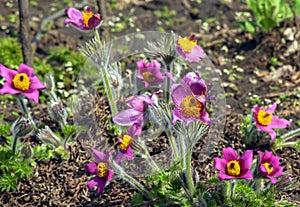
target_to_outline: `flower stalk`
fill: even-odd
[[[187,155],[185,160],[186,162],[186,177],[188,185],[189,191],[190,191],[190,195],[193,195],[195,191],[194,183],[193,181],[192,170],[192,166],[191,162],[192,158],[192,148],[188,150]]]

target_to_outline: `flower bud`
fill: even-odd
[[[29,119],[24,117],[19,117],[12,125],[11,130],[13,134],[13,136],[17,139],[22,137],[26,137],[27,136],[32,132],[33,128],[31,124]]]
[[[31,158],[33,154],[33,150],[29,142],[25,142],[25,144],[24,142],[20,149],[21,154],[22,154],[24,159],[29,159]]]
[[[38,138],[43,142],[44,142],[44,143],[56,148],[60,146],[61,144],[60,138],[56,136],[48,126],[47,125],[44,129],[40,129],[38,134],[37,135]]]
[[[61,102],[51,102],[51,104],[48,108],[48,111],[51,118],[52,119],[60,124],[61,126],[62,127],[66,125],[67,121],[68,114],[66,110]]]

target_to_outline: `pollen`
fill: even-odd
[[[149,83],[153,83],[155,81],[155,77],[154,76],[151,72],[147,71],[145,72],[143,72],[142,75],[145,81],[147,81]]]
[[[125,151],[131,143],[132,139],[132,137],[128,135],[124,135],[122,139],[122,141],[120,145],[120,149]]]
[[[267,171],[268,175],[270,175],[273,171],[274,169],[272,164],[266,162],[266,163],[263,164],[265,168]]]
[[[257,117],[257,120],[260,125],[265,126],[269,125],[271,123],[273,115],[263,110],[259,110]]]
[[[103,178],[107,177],[108,173],[108,167],[106,163],[102,162],[101,161],[98,165],[98,171],[97,175],[102,178]]]
[[[187,37],[182,38],[182,37],[179,36],[178,39],[177,44],[178,42],[178,45],[185,51],[183,52],[189,53],[191,52],[193,48],[197,45],[197,42],[194,40]]]
[[[82,14],[83,22],[85,26],[85,27],[89,28],[89,24],[88,23],[91,17],[94,15],[92,11],[83,11]]]
[[[30,83],[31,83],[29,78],[27,74],[25,73],[20,73],[16,75],[15,76],[12,81],[13,83],[14,88],[18,89],[19,90],[25,91],[29,89]]]
[[[227,173],[232,176],[236,176],[240,175],[240,167],[239,163],[235,160],[233,160],[227,163],[227,165],[226,170],[227,168]]]
[[[185,97],[181,103],[180,106],[182,113],[182,115],[186,118],[195,118],[199,117],[203,108],[203,104],[193,96],[191,95],[186,97]]]

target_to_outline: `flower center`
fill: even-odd
[[[268,173],[269,176],[273,171],[273,169],[274,169],[272,164],[266,162],[266,163],[263,164]]]
[[[236,176],[240,175],[240,167],[239,163],[235,160],[233,160],[227,163],[227,173],[232,176]]]
[[[125,151],[130,144],[132,140],[131,136],[127,135],[124,135],[122,139],[122,141],[120,145],[121,150],[124,150]]]
[[[178,45],[185,51],[183,52],[189,53],[191,52],[194,47],[195,47],[197,43],[196,40],[186,37],[183,38],[179,36],[178,39],[177,44],[178,42]]]
[[[149,83],[153,83],[155,81],[155,77],[154,76],[151,72],[147,71],[145,72],[143,72],[142,75],[144,79],[145,80]]]
[[[102,178],[103,178],[107,177],[108,173],[108,167],[106,163],[102,162],[101,161],[98,165],[98,171],[97,175]]]
[[[201,102],[197,100],[194,96],[190,95],[191,96],[186,96],[181,103],[180,106],[182,113],[182,115],[186,118],[195,118],[199,117],[203,108],[203,106]]]
[[[85,27],[89,28],[89,24],[88,23],[91,17],[93,16],[93,12],[91,11],[83,11],[82,14],[83,22],[85,26]]]
[[[16,75],[15,76],[12,81],[13,83],[14,88],[24,91],[28,90],[31,82],[30,81],[30,80],[27,74],[25,73],[20,73]]]
[[[260,125],[265,126],[269,125],[270,124],[272,120],[272,116],[273,116],[272,114],[268,113],[267,112],[263,110],[259,110],[257,117],[257,120]]]

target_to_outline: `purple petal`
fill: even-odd
[[[215,158],[214,161],[214,168],[215,168],[223,172],[223,173],[226,172],[226,167],[228,162],[224,159],[220,158]]]
[[[176,121],[182,121],[183,119],[182,114],[181,116],[181,111],[179,109],[175,109],[173,110],[172,111],[172,124],[175,124]]]
[[[272,106],[267,109],[266,112],[270,114],[274,113],[275,109],[276,111],[277,104],[275,101]]]
[[[9,69],[4,66],[0,64],[0,75],[8,82],[12,82],[13,79],[17,73],[17,71]]]
[[[37,103],[39,102],[39,91],[37,90],[30,90],[32,91],[28,91],[20,92],[28,98],[32,100]]]
[[[267,176],[270,180],[272,184],[274,184],[278,181],[277,180],[275,177],[267,175]]]
[[[143,120],[143,113],[134,109],[129,109],[122,111],[117,114],[113,119],[114,122],[119,125],[123,126],[127,126],[131,125],[135,123],[141,124]]]
[[[143,69],[147,67],[146,61],[144,60],[143,60],[136,62],[137,65],[139,70]]]
[[[134,124],[130,127],[127,129],[128,133],[129,136],[133,137],[140,136],[142,132],[142,129],[140,125],[135,123],[136,124]]]
[[[176,106],[180,106],[181,103],[184,98],[189,95],[185,88],[182,84],[173,84],[171,88],[171,94],[173,101]]]
[[[107,180],[106,178],[99,178],[100,180],[99,179],[97,190],[98,194],[102,195],[104,192],[104,188],[106,184]]]
[[[65,10],[66,15],[71,19],[71,20],[79,22],[80,21],[82,21],[82,12],[74,8],[70,8],[72,7],[68,8]]]
[[[96,174],[98,171],[97,163],[96,162],[92,162],[86,165],[86,167],[87,171],[92,174]]]
[[[186,60],[188,60],[190,62],[199,62],[200,60],[200,58],[204,58],[205,56],[205,54],[202,49],[199,45],[196,45],[192,50],[190,53],[186,54]]]
[[[267,126],[273,128],[285,128],[291,125],[289,121],[285,119],[279,119],[278,116],[273,116],[272,119],[271,123]]]
[[[131,147],[129,145],[125,151],[124,151],[121,150],[122,154],[123,152],[123,158],[129,160],[133,160],[134,158],[133,152]]]
[[[95,162],[98,163],[103,162],[107,162],[108,158],[106,154],[97,150],[93,148],[92,147],[92,151],[94,155]]]
[[[98,186],[101,180],[100,177],[96,176],[95,176],[90,180],[89,180],[87,185],[89,189],[94,188],[92,187]]]
[[[276,134],[273,129],[268,126],[262,126],[258,124],[256,124],[256,125],[259,131],[260,130],[266,132],[270,135],[272,141],[274,141],[276,137]]]
[[[252,164],[253,158],[253,151],[251,150],[246,150],[244,154],[240,157],[239,162],[240,166],[242,170],[246,169],[250,169]]]
[[[16,89],[12,86],[11,82],[6,82],[2,85],[4,86],[0,89],[0,94],[16,94],[21,93],[21,91]]]
[[[106,179],[108,180],[106,181],[111,181],[113,177],[114,173],[115,172],[111,169],[108,169],[108,174]]]
[[[233,160],[238,160],[238,157],[236,152],[233,148],[229,147],[225,148],[222,149],[222,150],[224,158],[227,162],[229,162]]]
[[[23,63],[21,63],[18,69],[18,73],[23,73],[27,74],[29,78],[33,75],[34,69]]]
[[[262,163],[267,163],[265,162],[271,163],[273,159],[273,153],[270,151],[265,151],[264,155],[263,156]]]
[[[200,116],[200,120],[210,126],[211,125],[211,121],[209,117],[209,115],[206,111],[202,111],[201,115]]]
[[[257,115],[260,109],[256,104],[252,109],[252,112],[256,115]]]
[[[30,85],[29,90],[41,89],[45,89],[46,88],[43,84],[39,79],[37,76],[34,76],[30,78],[30,83],[31,81]]]
[[[283,173],[283,167],[281,166],[277,166],[275,167],[274,165],[273,173],[272,171],[271,176],[281,176]]]
[[[247,170],[246,172],[242,172],[244,173],[239,176],[236,178],[241,178],[251,180],[253,179],[252,172],[251,170]]]
[[[218,177],[220,180],[229,179],[236,179],[236,177],[234,176],[228,175],[224,173],[220,173],[219,172]]]
[[[146,110],[147,106],[152,104],[151,98],[149,96],[145,95],[137,95],[139,96],[134,96],[130,98],[127,100],[127,104],[134,109],[138,111],[139,111],[143,112],[142,111]]]
[[[161,64],[157,61],[152,61],[154,62],[150,62],[147,67],[149,68],[153,68],[157,71],[159,71],[161,67]]]
[[[98,26],[102,20],[100,14],[94,14],[88,21],[88,29],[92,29]]]

